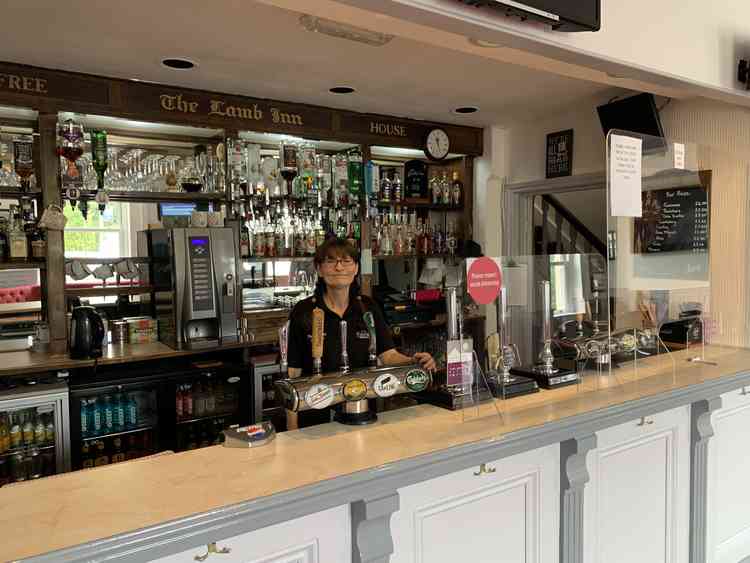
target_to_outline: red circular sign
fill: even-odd
[[[480,257],[472,262],[467,273],[467,284],[469,293],[476,303],[484,305],[492,303],[498,297],[502,283],[502,277],[500,269],[496,261],[488,257]]]

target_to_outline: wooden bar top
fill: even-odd
[[[750,350],[714,346],[706,348],[706,358],[718,365],[685,361],[696,352],[679,351],[670,357],[660,356],[638,361],[638,365],[613,370],[610,375],[587,374],[581,384],[503,401],[492,401],[476,409],[453,412],[427,404],[379,414],[379,422],[367,427],[350,427],[332,423],[279,434],[271,444],[255,449],[234,449],[218,446],[97,468],[0,488],[0,528],[3,532],[2,558],[12,560],[55,550],[286,491],[360,471],[376,469],[412,457],[483,440],[496,441],[511,432],[551,424],[566,418],[750,371]]]
[[[107,365],[170,358],[207,352],[236,349],[253,346],[250,342],[233,343],[214,348],[202,350],[175,350],[166,345],[159,342],[142,344],[109,344],[105,350],[102,357],[97,359],[75,360],[70,358],[67,354],[55,355],[27,350],[23,351],[7,352],[0,353],[0,378],[4,375],[26,374],[86,367],[91,367],[95,365]]]

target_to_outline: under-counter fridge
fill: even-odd
[[[70,432],[69,417],[69,394],[67,384],[52,376],[46,380],[29,379],[11,379],[0,381],[0,486],[39,478],[69,471],[71,466],[69,443]]]
[[[100,367],[95,373],[80,372],[72,376],[70,387],[72,469],[83,469],[116,463],[150,455],[166,450],[181,451],[219,444],[223,439],[223,430],[233,424],[247,424],[252,420],[253,392],[249,367],[224,362],[208,362],[198,365],[147,367],[122,366],[106,370]]]

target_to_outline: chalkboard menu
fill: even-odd
[[[406,198],[413,200],[422,200],[429,201],[427,170],[427,164],[418,160],[406,161],[404,165],[405,173],[404,171],[405,194]]]
[[[643,213],[641,218],[636,218],[634,224],[634,252],[641,254],[680,251],[691,251],[695,253],[704,253],[708,251],[709,235],[709,205],[708,190],[704,185],[669,189],[652,190],[642,192]]]

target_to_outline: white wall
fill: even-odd
[[[720,341],[738,345],[750,343],[748,291],[750,284],[750,189],[747,184],[750,167],[750,109],[702,99],[680,101],[674,100],[662,110],[661,117],[666,135],[669,139],[702,145],[696,156],[699,169],[712,169],[711,205],[710,306],[721,326]],[[574,142],[573,173],[603,172],[605,165],[604,140],[595,110],[597,99],[582,100],[568,111],[530,123],[518,123],[507,132],[508,152],[506,174],[510,182],[544,179],[544,148],[547,133],[569,128],[574,128]],[[674,287],[695,286],[695,282],[672,280]],[[486,223],[496,220],[497,211],[487,208]],[[660,107],[664,100],[657,100]]]

